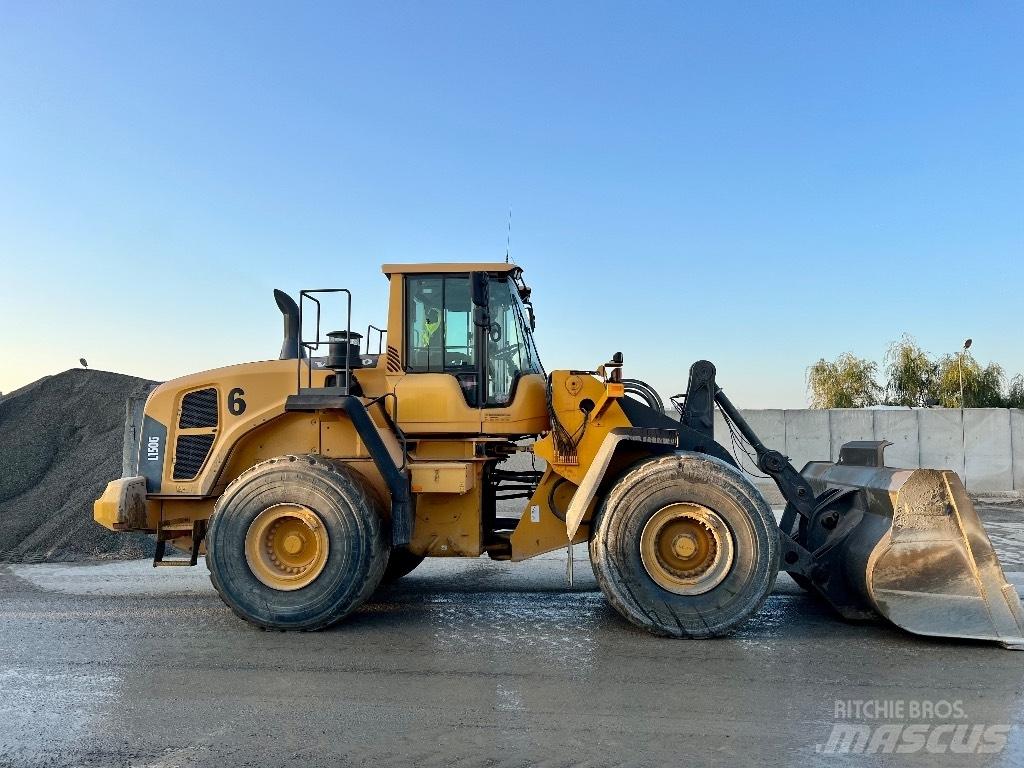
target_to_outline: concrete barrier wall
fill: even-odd
[[[1017,409],[934,409],[921,409],[743,410],[744,416],[766,445],[786,453],[798,469],[811,460],[837,460],[841,446],[851,440],[888,440],[894,444],[886,450],[886,463],[891,466],[951,469],[958,473],[971,493],[984,496],[1024,496],[1024,411]],[[751,462],[741,455],[743,466],[772,503],[778,503],[780,497],[772,481],[758,478]],[[716,438],[732,451],[729,434],[720,414],[716,412]]]

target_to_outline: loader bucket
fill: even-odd
[[[877,462],[863,456],[865,448],[846,445],[838,463],[811,462],[801,471],[819,497],[831,488],[836,502],[819,510],[800,533],[804,546],[812,552],[815,565],[808,582],[848,619],[866,618],[874,611],[905,630],[922,635],[992,640],[1012,649],[1024,650],[1024,616],[1017,591],[1007,581],[977,512],[959,477],[954,471],[925,469],[907,470],[881,466],[882,445],[877,445]]]

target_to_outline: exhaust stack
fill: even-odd
[[[286,293],[278,289],[274,289],[274,297],[279,308],[283,315],[284,325],[283,331],[284,339],[279,357],[280,360],[297,359],[304,356],[299,343],[299,308],[293,299]]]

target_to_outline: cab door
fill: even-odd
[[[449,274],[411,274],[404,276],[405,375],[398,380],[395,390],[398,402],[398,423],[407,434],[480,434],[480,394],[482,338],[475,328],[470,273]]]

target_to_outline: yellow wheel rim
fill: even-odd
[[[324,568],[329,550],[329,540],[325,526],[316,513],[301,505],[281,504],[270,507],[259,514],[249,526],[245,539],[245,554],[249,567],[258,580],[268,587],[282,591],[301,589],[314,581]]]
[[[723,581],[730,571],[734,555],[734,545],[732,533],[719,515],[710,509],[694,503],[677,503],[662,508],[649,519],[641,534],[640,546],[641,558],[647,572],[658,585],[670,592],[682,595],[698,595],[708,592]]]

